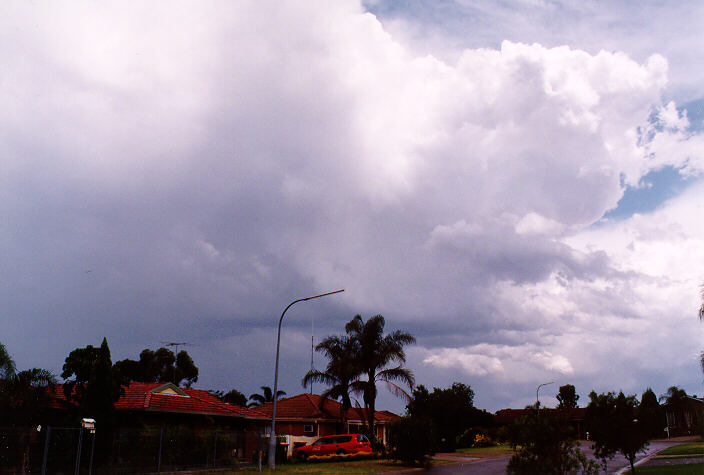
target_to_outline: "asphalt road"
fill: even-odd
[[[457,463],[441,465],[437,465],[429,471],[433,473],[444,474],[454,474],[458,473],[469,474],[477,474],[498,475],[506,473],[506,469],[510,456],[502,456],[487,458],[483,458],[459,457],[455,454],[448,455],[438,454],[437,458],[456,461]],[[657,452],[673,445],[681,443],[681,441],[660,440],[651,442],[645,453],[639,453],[636,462]],[[625,468],[629,468],[629,462],[622,456],[618,455],[607,462],[607,473],[616,473]],[[590,442],[582,441],[579,448],[590,458],[594,458],[593,451]]]

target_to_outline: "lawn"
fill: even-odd
[[[677,475],[701,475],[704,471],[704,463],[699,463],[697,464],[690,464],[668,465],[637,467],[635,472],[638,474],[645,474],[650,473],[654,474]]]
[[[383,458],[375,460],[367,460],[336,462],[302,463],[294,463],[277,465],[275,472],[298,473],[318,473],[322,474],[329,473],[348,473],[369,474],[392,471],[396,471],[409,467]],[[262,467],[262,473],[269,473],[269,469]]]
[[[479,448],[465,448],[457,449],[457,452],[469,455],[480,455],[484,454],[489,455],[511,455],[514,453],[513,448],[509,445],[499,445],[495,446]]]
[[[704,456],[704,440],[681,444],[671,447],[659,452],[658,455],[673,455]]]

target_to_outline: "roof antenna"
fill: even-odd
[[[314,315],[311,320],[311,365],[310,372],[312,373],[314,370],[314,358],[313,360],[314,354]],[[312,396],[313,392],[313,378],[311,378],[310,383],[310,393]]]
[[[161,341],[161,342],[164,346],[171,347],[175,347],[175,350],[174,355],[176,359],[178,355],[178,347],[181,346],[195,346],[191,344],[186,342],[169,342]],[[173,381],[172,381],[174,385],[178,386],[176,383],[176,360],[175,358],[173,369]]]

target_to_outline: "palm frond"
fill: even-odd
[[[381,371],[377,374],[377,380],[384,381],[400,381],[408,385],[412,389],[415,383],[413,372],[410,370],[401,366],[397,366],[397,367],[385,369]]]
[[[408,404],[412,400],[412,396],[409,394],[399,386],[388,380],[383,380],[386,384],[387,388],[394,396],[402,399]]]
[[[305,389],[311,382],[324,384],[329,386],[337,383],[338,382],[337,378],[333,375],[327,372],[322,372],[317,370],[313,370],[308,372],[304,377],[302,381],[302,385]]]

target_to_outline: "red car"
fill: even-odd
[[[365,434],[340,434],[322,437],[310,445],[302,446],[295,450],[294,457],[300,461],[305,461],[307,457],[314,455],[318,456],[336,454],[354,454],[360,452],[372,452],[371,443]]]

